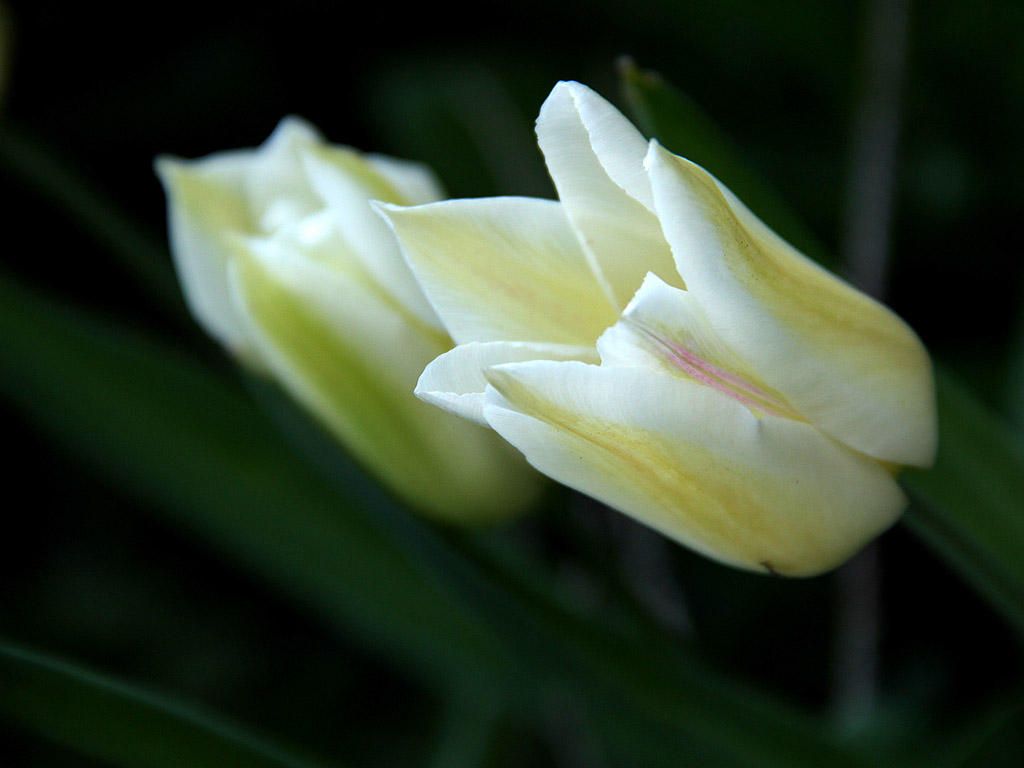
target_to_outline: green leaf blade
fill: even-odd
[[[1024,448],[1015,435],[948,373],[940,369],[937,383],[940,421],[940,448],[935,467],[928,471],[912,470],[905,472],[902,482],[919,502],[906,515],[905,522],[912,531],[944,556],[1013,623],[1019,632],[1024,633],[1024,461]]]
[[[0,642],[0,714],[14,724],[89,756],[125,768],[321,768],[327,765],[270,742],[247,727],[186,703],[8,643]]]
[[[496,639],[423,572],[347,498],[296,457],[238,385],[164,346],[40,295],[0,273],[0,394],[56,443],[175,526],[185,529],[245,569],[345,633],[354,632],[418,675],[443,682],[456,674],[500,675],[506,668]],[[407,632],[410,621],[420,631]]]

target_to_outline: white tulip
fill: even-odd
[[[647,140],[611,105],[579,83],[559,83],[543,106],[536,131],[561,202],[514,198],[445,201],[417,206],[381,205],[416,276],[458,346],[426,366],[416,391],[420,398],[496,430],[545,474],[634,517],[699,552],[734,566],[767,573],[810,576],[836,566],[895,521],[907,503],[893,476],[904,465],[927,466],[934,458],[937,434],[932,372],[928,356],[915,334],[891,311],[804,257],[768,228],[705,170]]]

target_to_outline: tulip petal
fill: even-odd
[[[855,449],[880,460],[923,466],[931,463],[937,441],[932,371],[927,353],[912,330],[894,313],[804,257],[769,229],[704,170],[653,143],[648,158],[656,206],[682,277],[724,341],[817,428]]]
[[[378,154],[368,154],[363,157],[380,176],[387,180],[397,194],[394,199],[375,198],[402,205],[418,205],[445,199],[447,196],[438,178],[428,166],[420,163]]]
[[[640,366],[658,370],[711,388],[734,399],[747,407],[756,415],[771,415],[806,421],[784,396],[770,387],[731,349],[726,345],[712,327],[704,311],[689,292],[669,286],[653,274],[649,274],[619,321],[599,338],[597,346],[603,365],[615,367]]]
[[[538,199],[506,197],[448,201],[407,208],[379,204],[378,209],[389,220],[409,264],[455,342],[514,340],[591,346],[602,331],[616,320],[617,312],[604,295],[577,242],[559,202]]]
[[[370,199],[405,205],[438,200],[444,195],[438,184],[431,187],[427,181],[430,172],[414,172],[412,163],[371,163],[368,158],[349,148],[318,144],[304,147],[298,153],[310,185],[321,199],[336,226],[347,243],[346,258],[357,258],[380,286],[394,297],[396,304],[412,314],[421,322],[440,331],[444,327],[416,282],[388,226],[370,205]],[[425,199],[407,198],[406,187],[419,197],[427,195]],[[386,169],[389,175],[381,174],[377,167]]]
[[[562,82],[557,85],[543,105],[536,126],[538,139],[553,181],[569,218],[578,234],[582,248],[615,306],[621,310],[637,290],[648,271],[653,271],[669,283],[683,287],[657,218],[653,212],[653,196],[643,163],[647,150],[647,141],[614,107],[590,89],[578,83]]]
[[[227,275],[228,247],[224,241],[226,231],[244,231],[249,228],[249,211],[242,190],[244,179],[255,152],[251,150],[219,153],[196,161],[186,161],[167,156],[158,157],[155,167],[168,198],[168,231],[174,263],[186,302],[192,314],[210,335],[234,354],[243,354],[249,343],[243,327],[235,316],[231,302]]]
[[[523,501],[538,491],[533,472],[503,454],[509,449],[490,432],[419,401],[411,394],[417,376],[429,359],[445,349],[417,336],[378,294],[342,272],[302,257],[292,249],[272,239],[237,241],[231,265],[231,282],[235,303],[270,373],[301,403],[318,417],[361,462],[404,498],[437,517],[467,522],[500,519],[525,506]],[[492,470],[496,465],[504,469],[499,477]]]
[[[295,161],[297,147],[321,140],[316,129],[296,116],[282,119],[273,134],[257,149],[235,150],[216,153],[200,159],[188,161],[166,156],[157,159],[155,166],[170,202],[168,229],[175,265],[189,309],[212,337],[237,356],[251,358],[250,342],[231,305],[227,273],[230,248],[225,239],[231,233],[251,232],[308,213],[317,207],[314,198],[299,199],[293,190],[306,188],[301,169]],[[283,191],[287,192],[275,207],[274,198]]]
[[[747,408],[711,389],[647,369],[598,367],[575,362],[534,361],[491,368],[484,415],[493,428],[523,452],[529,462],[544,473],[623,512],[706,555],[741,568],[795,576],[816,574],[838,565],[893,522],[905,506],[905,498],[894,480],[879,464],[831,440],[808,424],[772,417],[756,418]]]
[[[484,395],[488,383],[484,372],[494,365],[532,360],[575,360],[597,363],[597,354],[593,347],[522,342],[471,342],[456,347],[432,361],[423,372],[418,381],[415,394],[426,402],[488,427],[483,415]]]
[[[246,175],[243,190],[249,205],[250,215],[256,226],[249,229],[270,233],[283,224],[318,210],[321,206],[306,180],[303,167],[299,160],[303,148],[322,143],[323,139],[317,129],[299,117],[291,116],[282,119],[274,131],[255,153]]]

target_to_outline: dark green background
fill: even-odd
[[[558,79],[579,79],[624,107],[614,63],[623,54],[663,74],[698,102],[831,250],[838,247],[854,110],[859,92],[864,10],[859,2],[608,2],[464,7],[292,2],[276,7],[184,2],[115,13],[100,7],[53,2],[9,3],[13,52],[1,117],[8,133],[86,184],[85,198],[110,202],[132,225],[124,234],[163,259],[164,200],[150,163],[162,151],[188,157],[261,142],[285,113],[308,117],[333,141],[429,162],[453,195],[552,194],[531,127],[544,96]],[[442,699],[433,687],[354,635],[328,629],[277,591],[224,560],[204,542],[154,514],[109,474],[98,476],[77,456],[59,449],[21,409],[3,405],[9,454],[0,549],[0,634],[207,705],[354,766],[429,766],[439,750]],[[933,350],[996,410],[1019,418],[1024,388],[1011,385],[1024,356],[1021,338],[1024,81],[1024,5],[1008,0],[964,4],[945,0],[913,5],[896,196],[890,300]],[[901,527],[881,539],[884,624],[882,667],[886,710],[896,731],[923,719],[941,726],[1018,682],[1019,648],[1003,621]],[[828,708],[835,579],[780,583],[731,571],[673,549],[673,568],[689,599],[702,655],[802,706]],[[162,306],[59,201],[7,160],[0,181],[4,209],[3,268],[32,286],[171,344],[234,377],[231,365],[178,310]],[[588,765],[587,737],[509,718],[487,751],[486,765]],[[83,758],[0,721],[0,764],[34,766],[89,765]],[[544,541],[549,564],[574,566],[580,554],[554,522],[530,519],[508,533]]]

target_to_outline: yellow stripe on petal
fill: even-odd
[[[382,213],[390,221],[406,257],[429,300],[456,342],[513,340],[591,346],[603,330],[616,321],[617,310],[610,304],[579,246],[559,202],[537,199],[507,197],[448,201],[409,208],[379,206]]]
[[[483,413],[490,424],[542,472],[625,513],[705,555],[744,569],[797,576],[813,575],[837,566],[892,523],[904,508],[906,499],[890,475],[878,464],[822,435],[810,425],[774,417],[756,418],[747,408],[707,387],[644,368],[605,368],[570,362],[528,362],[495,367],[486,374],[491,384]]]
[[[784,393],[791,404],[823,432],[874,458],[903,464],[926,465],[932,460],[937,442],[932,372],[928,355],[912,330],[891,311],[809,260],[772,232],[703,169],[653,144],[648,160],[659,217],[685,283],[722,339],[772,387]]]

